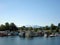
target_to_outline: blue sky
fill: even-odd
[[[60,0],[0,0],[0,24],[4,24],[6,22],[10,22],[8,23],[14,22],[17,26],[30,25],[38,25],[43,26],[52,24],[52,23],[56,25],[60,22]]]

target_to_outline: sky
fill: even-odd
[[[30,25],[36,25],[43,26],[53,24],[58,25],[56,24],[60,23],[60,0],[0,0],[0,24],[5,24],[3,23],[10,22],[8,23],[14,22],[17,26]]]

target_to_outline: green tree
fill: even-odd
[[[33,28],[32,27],[28,27],[28,30],[33,30]]]
[[[10,26],[8,22],[6,22],[5,25],[6,30],[10,30]]]
[[[26,32],[29,28],[27,27],[25,28]]]
[[[59,22],[56,30],[56,32],[59,32],[60,28],[60,24]]]
[[[24,31],[26,27],[24,26],[22,26],[22,27]]]
[[[60,29],[60,23],[58,23],[58,29]]]
[[[27,28],[24,26],[20,27],[19,26],[19,30],[25,30]]]
[[[11,23],[10,26],[10,31],[17,31],[18,29],[18,27],[13,23]]]
[[[45,26],[45,30],[50,30],[50,27],[49,26]]]
[[[36,33],[39,29],[40,28],[34,28],[34,30]]]
[[[1,23],[0,29],[1,31],[5,31],[6,30],[4,25],[2,24]]]
[[[39,30],[44,30],[46,28],[44,27],[40,27]]]
[[[53,24],[52,23],[50,28],[53,33],[57,28],[58,27]]]

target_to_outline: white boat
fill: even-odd
[[[56,35],[51,34],[50,37],[55,37]]]

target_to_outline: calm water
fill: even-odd
[[[41,37],[29,38],[21,38],[18,36],[11,36],[9,37],[0,37],[0,45],[60,45],[60,37],[56,37],[50,38]]]

